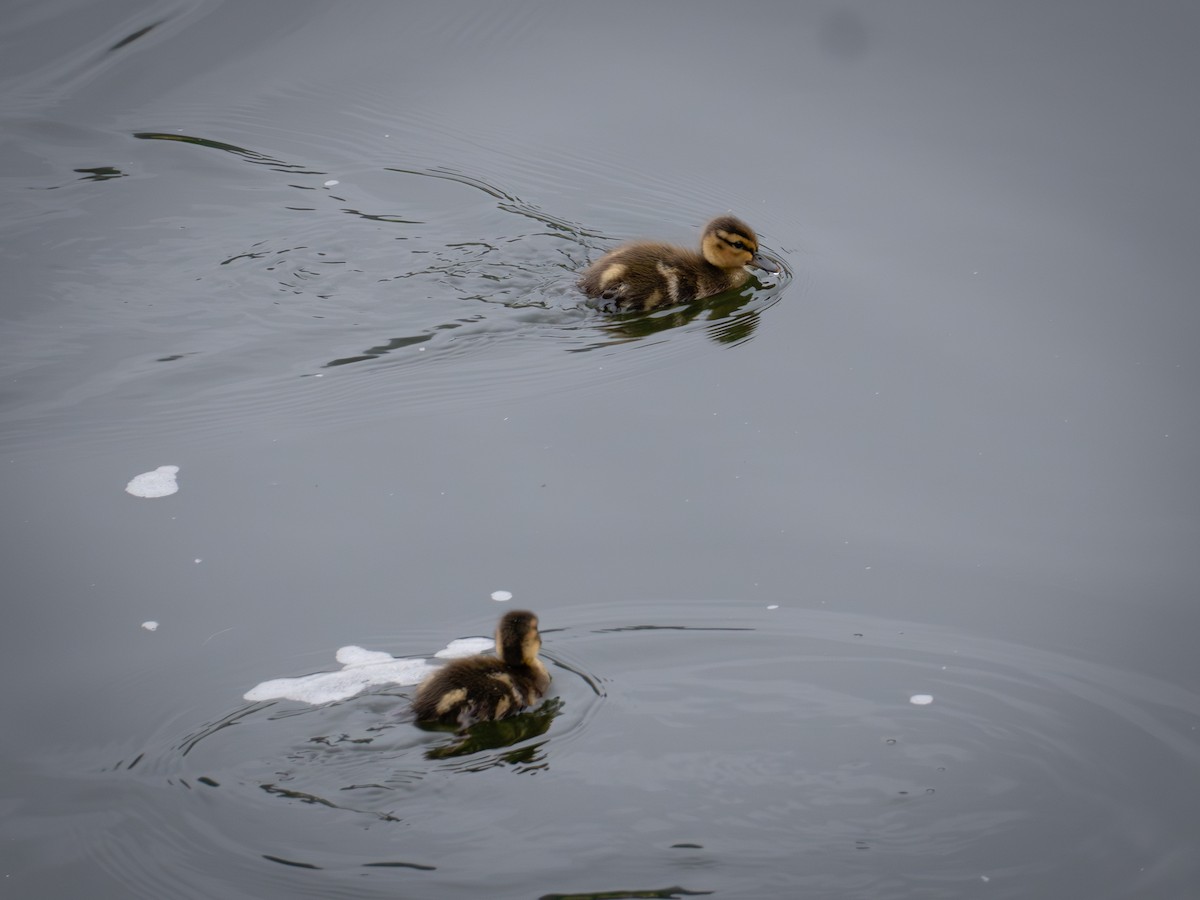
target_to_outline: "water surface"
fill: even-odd
[[[0,642],[6,679],[1,874],[15,897],[767,896],[889,897],[1188,897],[1195,882],[1200,671],[1195,657],[1198,521],[1194,253],[1198,235],[1195,12],[1174,4],[658,4],[356,5],[61,1],[16,4],[0,28],[0,500],[9,612]],[[382,686],[328,705],[242,699],[260,681],[335,670],[347,644],[415,659],[494,627],[497,589],[540,614],[555,682],[550,704],[465,746],[407,720],[405,685]],[[748,220],[787,271],[736,296],[649,316],[615,317],[587,306],[574,289],[575,272],[617,241],[642,235],[692,244],[708,217],[728,210]],[[177,493],[131,497],[127,483],[174,466]]]

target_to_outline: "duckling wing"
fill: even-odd
[[[623,309],[635,310],[688,301],[695,298],[700,273],[707,264],[699,255],[668,244],[641,242],[620,247],[602,257],[584,272],[578,285],[588,296],[615,303]]]

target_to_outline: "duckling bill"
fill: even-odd
[[[725,292],[743,285],[750,277],[747,265],[774,273],[780,271],[779,266],[759,253],[757,235],[744,221],[729,215],[712,219],[703,230],[699,252],[668,244],[649,241],[635,241],[620,246],[605,254],[583,272],[578,283],[581,290],[590,297],[614,304],[623,311],[639,311],[686,303]]]
[[[526,610],[512,610],[500,618],[495,634],[496,656],[475,656],[451,661],[420,684],[412,704],[418,720],[459,725],[464,728],[476,722],[503,719],[539,702],[547,690],[552,677],[537,655],[541,645],[537,615]]]

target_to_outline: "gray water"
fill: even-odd
[[[0,25],[0,562],[6,575],[0,873],[4,896],[38,898],[548,897],[1188,898],[1200,874],[1200,736],[1197,293],[1200,12],[1178,3],[357,4],[48,1],[11,3]],[[326,704],[242,699],[259,681],[333,671],[343,645],[426,658],[456,637],[488,634],[506,605],[537,610],[554,681],[547,705],[466,745],[412,725],[402,684]],[[735,297],[652,316],[612,316],[586,306],[574,273],[618,241],[641,235],[693,244],[708,217],[729,210],[749,221],[786,272]],[[179,466],[176,495],[132,498],[128,480],[164,465]]]

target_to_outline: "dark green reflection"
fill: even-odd
[[[552,698],[533,711],[492,722],[480,722],[459,733],[458,739],[448,744],[426,751],[426,759],[447,759],[485,751],[508,747],[545,733],[562,709],[563,703],[560,698]],[[513,750],[500,756],[502,763],[527,765],[537,760],[537,751],[546,743],[539,743]],[[454,731],[456,726],[422,723],[418,726],[428,731]]]
[[[104,181],[128,176],[128,175],[115,167],[105,166],[82,168],[72,170],[85,176],[79,180]]]
[[[760,308],[743,309],[755,299],[763,286],[752,275],[746,286],[714,296],[700,299],[688,304],[656,312],[611,313],[609,321],[599,328],[613,339],[576,349],[572,352],[582,352],[629,341],[639,340],[665,331],[683,326],[701,318],[708,320],[707,336],[717,343],[734,344],[746,340],[754,334],[759,322]]]
[[[288,163],[249,149],[231,144],[190,135],[153,132],[135,132],[132,137],[144,140],[175,141],[218,150],[233,154],[255,164],[266,165],[280,171],[296,174],[311,174],[318,175],[327,173],[310,170],[298,165]]]
[[[113,52],[122,48],[130,44],[144,36],[163,23],[166,20],[159,20],[143,27],[122,38],[110,47],[108,52]]]
[[[434,336],[429,334],[421,334],[412,336],[393,338],[384,343],[367,349],[359,355],[334,359],[324,364],[323,368],[335,367],[375,359],[391,352],[405,347],[427,343]]]
[[[709,891],[694,891],[677,886],[659,889],[631,890],[618,890],[587,893],[559,894],[550,894],[542,895],[538,900],[620,900],[644,898],[661,898],[661,900],[669,900],[680,897],[710,895],[715,892]]]

